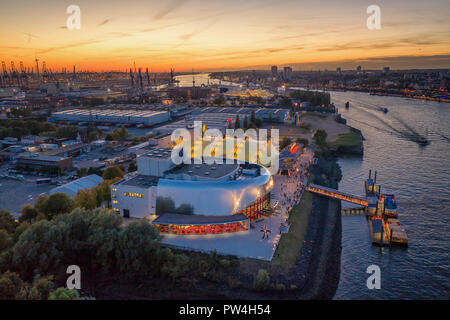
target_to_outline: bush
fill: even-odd
[[[288,137],[284,137],[280,143],[280,150],[284,149],[286,147],[291,144],[292,140]]]
[[[284,284],[278,283],[275,285],[275,290],[280,291],[284,291],[286,288]]]
[[[253,286],[256,291],[263,291],[267,290],[268,287],[270,282],[270,277],[268,273],[265,269],[260,269],[257,274],[254,280]]]
[[[61,287],[50,293],[48,300],[80,300],[80,298],[79,293],[75,290],[74,290]]]
[[[104,180],[111,180],[117,178],[123,178],[124,175],[122,170],[117,166],[113,166],[109,167],[104,171],[103,176],[102,176]]]
[[[241,286],[241,282],[237,279],[233,277],[229,277],[227,278],[228,286],[232,289],[237,288]]]
[[[297,138],[296,141],[297,143],[301,144],[305,147],[307,147],[309,144],[309,140],[305,138]]]
[[[299,126],[300,128],[307,129],[307,130],[311,129],[311,124],[306,122],[301,122]]]
[[[16,273],[8,271],[6,272],[0,276],[0,300],[10,300],[15,299],[21,290],[24,284],[24,283],[17,273]]]

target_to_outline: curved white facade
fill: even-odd
[[[266,195],[273,187],[273,182],[270,174],[266,168],[261,167],[261,175],[253,177],[247,175],[241,179],[230,181],[217,180],[203,181],[181,180],[159,179],[157,187],[157,197],[169,198],[173,200],[176,207],[185,204],[191,205],[194,209],[193,213],[196,215],[210,215],[220,216],[234,214],[245,208],[260,198]]]

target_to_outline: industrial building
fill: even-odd
[[[137,159],[138,171],[136,175],[128,177],[111,185],[112,209],[126,218],[146,218],[152,216],[158,216],[153,222],[162,233],[166,232],[178,234],[200,234],[234,232],[248,230],[250,221],[257,219],[270,212],[270,192],[273,187],[273,180],[267,169],[257,164],[187,164],[175,165],[171,158],[172,149],[156,148],[144,155],[140,155]]]
[[[17,157],[17,166],[22,167],[26,169],[43,170],[54,173],[59,173],[67,170],[72,168],[72,158],[68,158],[56,156],[51,156],[43,155],[34,154],[30,155],[22,155]]]
[[[142,124],[148,126],[150,126],[165,122],[170,120],[170,113],[167,111],[139,111],[131,110],[95,109],[91,110],[81,109],[73,109],[69,110],[66,110],[53,113],[49,120],[55,122],[65,121],[68,122],[85,122],[104,123],[127,124]]]
[[[73,199],[74,199],[78,191],[85,189],[91,189],[97,186],[103,182],[103,178],[95,174],[93,174],[70,182],[52,189],[49,193],[52,195],[56,193],[64,193]]]
[[[234,124],[238,115],[239,117],[241,128],[243,125],[246,116],[249,123],[253,111],[255,115],[255,119],[268,120],[271,116],[274,121],[284,122],[287,118],[290,110],[282,109],[258,108],[246,108],[224,107],[200,107],[196,108],[192,108],[190,115],[186,115],[184,119],[164,125],[154,130],[157,132],[163,134],[170,134],[175,130],[179,128],[193,128],[195,121],[200,121],[207,126],[205,127],[218,129],[225,133],[230,121],[232,122],[232,126],[234,129]]]

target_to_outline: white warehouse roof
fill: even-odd
[[[93,175],[86,176],[63,185],[50,190],[50,195],[57,193],[65,193],[73,199],[79,190],[86,189],[90,189],[97,186],[103,182],[103,178],[95,174],[91,174]]]

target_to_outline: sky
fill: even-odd
[[[450,68],[450,1],[446,0],[359,0],[316,0],[312,1],[294,0],[124,0],[120,1],[112,0],[0,0],[0,60],[5,61],[8,67],[13,60],[17,67],[22,60],[25,66],[34,66],[36,57],[52,70],[77,66],[77,70],[124,70],[136,66],[159,72],[173,68],[177,71],[209,71],[220,70],[265,69],[271,65],[292,66],[294,70],[331,69],[338,67],[349,69],[361,65],[366,69],[388,66],[394,69],[427,68]],[[366,23],[369,16],[366,12],[368,5],[379,5],[381,12],[381,30],[368,30]],[[81,12],[80,30],[68,30],[66,22],[70,15],[65,11],[69,5],[79,5]]]

